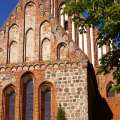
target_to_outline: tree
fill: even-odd
[[[79,32],[83,32],[85,27],[90,27],[91,25],[96,28],[98,29],[98,35],[97,40],[96,40],[99,47],[102,47],[103,45],[107,45],[110,47],[109,52],[108,51],[105,55],[104,54],[100,60],[101,65],[99,66],[98,73],[102,73],[106,74],[112,71],[114,79],[117,81],[117,84],[120,84],[120,0],[65,0],[65,7],[66,5],[64,12],[70,14],[68,15],[72,16],[73,21],[74,21],[77,28],[81,28]]]
[[[66,120],[65,115],[65,110],[64,112],[61,106],[61,105],[60,103],[58,108],[57,115],[57,120]]]

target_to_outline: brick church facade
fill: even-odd
[[[99,64],[99,58],[109,50],[109,46],[103,46],[103,48],[98,48],[96,44],[97,31],[94,27],[88,28],[87,27],[85,33],[80,33],[78,29],[76,29],[71,17],[61,14],[64,8],[64,0],[20,0],[18,5],[4,26],[0,31],[0,99],[0,120],[56,120],[56,117],[59,105],[60,103],[65,113],[66,119],[69,120],[114,120],[120,120],[120,112],[119,93],[114,93],[110,91],[110,87],[116,82],[112,78],[112,74],[104,75],[95,75],[96,71],[96,68]],[[102,116],[98,118],[98,116]],[[105,112],[102,111],[109,111]]]

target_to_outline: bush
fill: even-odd
[[[57,120],[66,120],[65,116],[65,112],[62,108],[60,103],[58,108],[57,115]]]

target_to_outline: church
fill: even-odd
[[[20,0],[17,6],[8,20],[0,31],[0,99],[0,120],[56,120],[59,104],[65,112],[66,120],[120,120],[120,94],[115,92],[111,91],[111,87],[115,82],[113,79],[111,74],[103,75],[96,75],[97,67],[100,63],[99,64],[99,60],[103,54],[105,54],[109,49],[108,45],[101,48],[98,47],[96,43],[97,34],[97,30],[91,26],[90,28],[85,28],[84,33],[80,33],[79,29],[75,28],[74,22],[73,22],[71,17],[66,14],[62,14],[65,6],[64,4],[64,0]]]

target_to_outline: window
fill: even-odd
[[[58,43],[57,50],[57,59],[60,60],[65,60],[67,57],[67,48],[65,43],[63,42],[59,44]]]
[[[5,98],[3,102],[5,102],[5,108],[4,119],[7,120],[15,120],[15,98],[16,94],[13,88],[12,87],[8,87],[8,88],[4,90],[4,96]]]
[[[23,112],[22,119],[25,120],[33,120],[33,79],[31,74],[27,74],[29,75],[24,76],[22,80],[23,80],[22,83],[23,83],[22,86],[22,114]]]
[[[69,30],[68,29],[68,21],[65,21],[65,31]]]
[[[112,89],[113,83],[111,82],[109,82],[107,86],[107,97],[111,97],[115,96],[115,93]]]
[[[51,120],[51,89],[49,85],[47,84],[46,84],[42,86],[40,92],[40,96],[41,106],[40,107],[41,113],[40,117],[41,115],[41,120]]]

